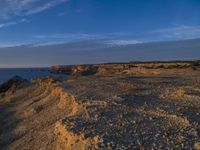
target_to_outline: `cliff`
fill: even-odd
[[[0,97],[0,150],[10,149],[13,150],[23,150],[27,149],[34,150],[38,149],[55,150],[71,150],[126,149],[193,149],[198,150],[200,146],[200,73],[198,69],[199,64],[188,62],[174,64],[169,62],[165,63],[156,62],[156,63],[107,64],[97,65],[63,66],[63,73],[68,67],[68,73],[73,75],[82,74],[91,76],[78,76],[74,78],[46,77],[35,79],[30,83],[19,77],[7,81],[0,86],[4,96]],[[11,90],[15,83],[17,86],[10,95],[4,94]],[[90,70],[94,67],[96,72]],[[54,68],[60,70],[60,66]]]
[[[153,74],[159,74],[159,71],[155,71],[158,70],[158,69],[162,71],[162,70],[171,69],[191,69],[195,70],[200,68],[200,61],[173,61],[169,62],[165,61],[167,62],[140,62],[120,63],[101,64],[87,65],[62,65],[52,66],[51,68],[51,72],[56,73],[60,73],[70,75],[103,75],[116,74],[148,74],[146,75]]]

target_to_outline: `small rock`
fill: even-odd
[[[151,117],[149,117],[149,120],[153,120],[153,118]]]
[[[198,142],[194,144],[194,149],[196,150],[200,150],[200,142]]]

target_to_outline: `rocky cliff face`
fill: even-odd
[[[0,93],[6,92],[10,89],[16,88],[22,86],[23,88],[23,84],[28,84],[29,83],[28,80],[22,78],[18,76],[15,76],[10,79],[6,81],[2,84],[0,86]]]
[[[127,63],[113,64],[106,64],[86,65],[82,65],[56,66],[52,66],[51,68],[51,72],[56,73],[62,73],[70,75],[100,75],[119,74],[144,74],[148,75],[155,74],[159,74],[159,72],[154,70],[163,69],[199,69],[200,67],[200,62],[198,61],[190,61],[186,62],[182,61],[178,61],[174,62],[133,62]]]
[[[98,67],[94,65],[71,65],[69,66],[52,66],[51,68],[51,72],[56,73],[62,73],[70,75],[92,75],[96,73]]]
[[[1,85],[9,85],[8,91],[1,93],[5,95],[0,98],[0,150],[11,149],[21,149],[19,150],[28,149],[46,149],[51,150],[56,149],[57,142],[56,137],[54,134],[55,126],[58,121],[67,116],[79,115],[80,113],[84,114],[84,109],[81,103],[70,92],[66,91],[63,87],[59,85],[60,80],[55,79],[50,77],[37,79],[33,81],[27,85],[21,84],[27,81],[19,77],[14,77]],[[14,91],[10,95],[6,94],[11,89],[13,84],[22,85],[16,87]]]
[[[6,96],[11,95],[18,89],[30,84],[30,82],[29,81],[18,76],[15,76],[10,79],[6,81],[2,84],[0,86],[0,95],[2,96]]]

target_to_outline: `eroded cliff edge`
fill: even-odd
[[[54,73],[61,73],[69,75],[111,75],[124,74],[141,75],[139,74],[148,75],[160,74],[165,74],[171,71],[180,71],[181,69],[188,70],[199,70],[200,68],[200,61],[153,61],[151,62],[139,62],[119,63],[96,64],[74,65],[60,65],[52,66],[50,71]]]
[[[96,73],[92,76],[81,76],[64,78],[58,77],[47,77],[34,80],[30,83],[20,78],[19,81],[10,80],[8,89],[1,94],[0,103],[0,149],[33,149],[66,150],[70,149],[74,150],[81,149],[163,149],[167,148],[172,149],[199,149],[200,135],[200,71],[192,65],[180,64],[185,67],[166,68],[160,67],[154,69],[140,66],[136,73],[124,73],[124,69],[118,69],[116,73],[109,69],[109,73],[104,67],[100,68],[107,71],[103,73]],[[119,64],[119,66],[113,66],[113,68],[121,68],[125,64]],[[155,71],[160,73],[146,73],[146,71]],[[126,71],[132,71],[132,69],[124,67]],[[112,68],[112,63],[105,67]],[[15,86],[17,81],[22,86]]]

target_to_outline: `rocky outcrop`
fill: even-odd
[[[53,94],[59,98],[58,108],[59,107],[61,109],[66,109],[70,112],[69,115],[72,115],[77,114],[82,111],[83,111],[82,105],[79,103],[78,102],[74,96],[68,92],[63,88],[61,86],[57,85],[56,80],[55,80],[51,77],[47,77],[49,78],[40,78],[32,81],[45,89],[49,90],[50,93]]]
[[[57,122],[55,126],[55,133],[57,136],[57,145],[56,149],[59,150],[67,150],[65,149],[72,150],[87,150],[91,149],[96,150],[98,149],[99,139],[97,138],[98,136],[94,138],[88,138],[83,134],[78,133],[74,133],[70,128],[73,128],[73,125],[70,126],[70,121],[68,124],[60,122]]]
[[[0,85],[0,92],[1,96],[7,96],[11,95],[18,89],[25,87],[25,86],[30,84],[30,82],[29,81],[18,76],[15,76],[10,79],[6,81]]]
[[[200,65],[199,61],[172,61],[170,62],[140,62],[120,63],[101,64],[89,65],[74,65],[52,66],[51,68],[51,72],[56,73],[61,73],[69,75],[103,75],[122,74],[139,74],[150,75],[159,74],[159,71],[155,71],[155,70],[164,69],[189,69],[198,70]]]
[[[60,73],[72,75],[92,75],[96,73],[98,67],[93,65],[71,65],[67,66],[52,66],[50,71],[54,73]]]
[[[22,86],[22,84],[26,84],[30,82],[29,81],[18,76],[15,76],[10,79],[6,81],[2,84],[0,86],[0,93],[6,92],[11,89],[13,89],[13,90],[17,88],[18,87]]]

